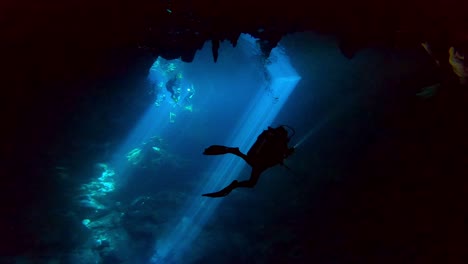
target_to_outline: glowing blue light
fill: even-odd
[[[150,262],[154,264],[177,263],[191,263],[186,258],[182,259],[201,231],[206,222],[223,199],[211,199],[199,196],[203,193],[219,190],[231,182],[234,178],[238,178],[240,172],[246,165],[243,160],[231,155],[227,155],[207,170],[212,176],[196,193],[197,197],[187,202],[180,214],[180,218],[173,223],[173,227],[156,241],[155,250]],[[225,145],[232,146],[238,146],[244,153],[255,141],[257,136],[273,122],[278,113],[301,78],[290,64],[287,56],[281,48],[277,46],[271,53],[272,62],[266,66],[266,70],[271,80],[263,85],[252,99],[245,112],[230,137],[226,140]],[[257,55],[259,50],[253,38],[243,35],[239,40],[238,48]],[[231,195],[236,195],[236,189]]]
[[[148,80],[152,83],[156,94],[161,95],[148,109],[116,154],[113,163],[113,168],[119,177],[118,186],[124,186],[128,175],[127,171],[134,162],[138,163],[141,152],[140,144],[147,141],[152,137],[165,132],[169,134],[180,131],[180,127],[175,132],[174,124],[182,111],[192,111],[192,105],[190,101],[196,92],[195,100],[199,100],[197,105],[204,106],[215,112],[218,108],[223,109],[224,105],[216,105],[216,99],[208,90],[211,79],[220,78],[227,83],[237,81],[238,85],[248,85],[258,89],[251,97],[245,108],[245,112],[231,128],[232,134],[226,137],[224,144],[230,146],[238,146],[244,153],[252,145],[262,130],[273,124],[278,113],[301,78],[290,64],[287,56],[280,46],[273,49],[270,56],[272,62],[266,64],[258,63],[260,67],[256,68],[254,63],[262,61],[256,40],[251,37],[244,35],[239,39],[236,52],[244,52],[246,57],[251,58],[253,64],[240,67],[230,67],[239,70],[237,79],[229,75],[236,75],[230,72],[225,74],[233,79],[225,79],[207,71],[206,81],[201,86],[195,85],[182,75],[184,67],[190,67],[182,64],[180,60],[168,61],[158,59],[149,71]],[[155,244],[154,251],[150,263],[190,263],[185,259],[181,259],[188,252],[209,218],[223,199],[212,199],[201,197],[202,193],[215,191],[224,187],[236,178],[246,178],[250,175],[238,175],[246,165],[243,160],[231,155],[221,157],[207,168],[204,174],[210,175],[206,183],[202,184],[195,190],[191,199],[186,201],[185,205],[179,209],[179,215],[159,237]],[[224,56],[228,54],[229,44],[223,42],[220,48],[225,50],[220,55],[217,66],[230,63]],[[169,90],[166,86],[167,82],[175,77],[181,83],[174,89],[174,94],[169,94]],[[209,56],[211,61],[211,47],[205,47],[197,55]],[[225,90],[213,89],[214,95],[221,96]],[[246,73],[254,72],[255,77],[250,76],[251,80],[246,77]],[[153,151],[161,151],[160,147],[152,147]],[[263,76],[258,72],[265,72],[268,77]],[[199,93],[203,95],[200,100],[197,97]],[[175,146],[176,142],[172,140],[171,144]],[[219,86],[226,86],[223,82]],[[237,189],[232,195],[236,195]]]

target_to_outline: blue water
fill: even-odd
[[[45,228],[43,237],[37,243],[44,246],[14,258],[19,263],[236,263],[314,263],[337,263],[346,258],[344,244],[346,234],[333,231],[334,219],[328,208],[337,208],[342,194],[339,189],[349,185],[353,177],[359,177],[355,167],[366,158],[366,151],[378,137],[387,135],[377,117],[391,110],[396,101],[408,102],[420,87],[390,93],[384,92],[407,76],[422,75],[414,54],[367,49],[351,62],[338,52],[335,40],[317,36],[299,35],[287,38],[274,49],[268,61],[263,58],[254,39],[246,35],[241,37],[236,48],[227,43],[221,43],[218,62],[213,62],[210,43],[206,43],[189,65],[178,60],[168,61],[161,58],[154,61],[146,76],[139,79],[131,96],[138,104],[125,105],[109,102],[112,107],[101,104],[104,100],[89,104],[98,112],[106,113],[111,118],[93,123],[82,115],[73,127],[92,131],[91,136],[80,134],[76,128],[71,133],[81,147],[87,145],[95,155],[67,162],[65,158],[52,165],[60,186],[67,186],[64,202],[54,215],[63,223]],[[285,124],[294,127],[296,134],[290,143],[297,148],[296,153],[285,162],[288,168],[277,166],[265,172],[254,189],[236,189],[226,197],[218,199],[202,197],[201,194],[219,190],[235,179],[242,180],[249,178],[250,169],[242,160],[234,156],[202,156],[203,149],[214,144],[239,147],[245,154],[264,128]],[[112,128],[122,127],[118,133],[104,128],[113,122]],[[63,150],[63,157],[79,157],[68,153],[71,148]],[[171,79],[176,81],[171,92],[167,85]],[[93,146],[86,141],[94,137]],[[119,100],[111,96],[109,100]]]

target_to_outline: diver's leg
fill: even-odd
[[[239,148],[235,147],[237,148],[229,148],[229,153],[233,154],[243,159],[247,164],[251,165],[251,164],[247,155],[246,155],[241,152],[240,152]]]
[[[229,147],[218,145],[212,145],[204,150],[203,154],[206,155],[220,155],[224,154],[229,153]]]
[[[228,147],[219,145],[212,145],[204,150],[203,154],[206,155],[220,155],[230,153],[242,158],[243,159],[249,164],[251,164],[249,163],[247,155],[246,155],[241,152],[240,152],[239,148]]]
[[[250,178],[247,180],[238,182],[236,185],[236,187],[253,188],[256,184],[258,181],[261,174],[266,169],[259,168],[255,168],[255,166],[252,170]]]
[[[217,192],[209,193],[201,195],[203,196],[215,198],[219,197],[223,197],[229,194],[232,190],[236,188],[237,186],[238,181],[236,180],[235,179],[232,183],[223,189]]]
[[[227,195],[233,190],[236,188],[240,187],[249,188],[253,188],[256,184],[261,174],[265,169],[263,169],[253,168],[249,180],[239,182],[235,180],[229,185],[223,189],[217,192],[204,194],[202,196],[210,197],[215,198],[219,197],[223,197]]]

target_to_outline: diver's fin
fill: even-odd
[[[220,155],[225,154],[230,152],[228,147],[219,145],[212,145],[204,150],[203,154],[206,155]]]
[[[227,192],[220,191],[216,192],[204,194],[202,196],[208,197],[215,198],[223,197],[229,194],[231,192]]]
[[[201,195],[204,196],[213,198],[217,198],[227,196],[233,189],[237,187],[238,180],[234,180],[232,183],[223,189],[217,192],[209,193]]]

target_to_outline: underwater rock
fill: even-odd
[[[81,248],[83,249],[78,249],[62,257],[61,262],[62,263],[87,264],[94,263],[101,263],[101,258],[98,253],[94,250],[90,248]]]
[[[91,229],[111,229],[119,226],[120,224],[120,213],[116,212],[112,212],[94,220],[86,219],[82,221],[88,220],[85,225],[85,226]]]
[[[459,78],[460,82],[460,83],[464,85],[468,83],[468,66],[465,62],[465,54],[461,51],[457,50],[453,47],[449,47],[449,62],[452,67],[454,74]],[[468,47],[466,51],[468,52]]]
[[[110,247],[110,242],[108,240],[104,239],[98,239],[93,242],[95,242],[93,246],[94,249],[98,250],[102,250],[106,248]]]
[[[164,222],[166,220],[161,217],[159,213],[161,210],[159,207],[159,203],[149,196],[142,196],[135,199],[129,206],[125,211],[122,217],[122,225],[129,234],[133,237],[139,238],[146,237],[151,238],[155,236],[158,231],[158,225]]]
[[[94,198],[89,195],[82,195],[78,197],[79,201],[79,204],[81,207],[88,208],[96,210],[106,210],[108,209],[106,206],[99,202]]]
[[[142,143],[137,147],[128,152],[126,156],[128,162],[135,166],[139,168],[148,169],[154,169],[159,167],[163,165],[170,160],[171,160],[173,155],[169,153],[166,149],[167,145],[162,138],[157,136],[153,136],[147,141]]]
[[[100,199],[104,197],[109,193],[115,191],[115,179],[114,181],[115,174],[114,170],[106,164],[102,163],[98,163],[97,166],[102,170],[100,176],[100,177],[94,179],[88,183],[81,185],[80,189],[82,193],[79,198],[80,203],[83,207],[87,207],[99,209],[105,209],[105,206],[99,203],[96,199]]]
[[[433,97],[436,93],[439,88],[440,88],[441,84],[439,83],[426,87],[424,87],[421,91],[416,94],[417,96],[423,99],[427,99]]]
[[[91,247],[98,252],[102,260],[103,261],[99,263],[121,263],[130,259],[132,255],[132,241],[129,237],[127,233],[124,229],[119,227],[120,228],[115,228],[101,232],[96,232],[94,241]]]

